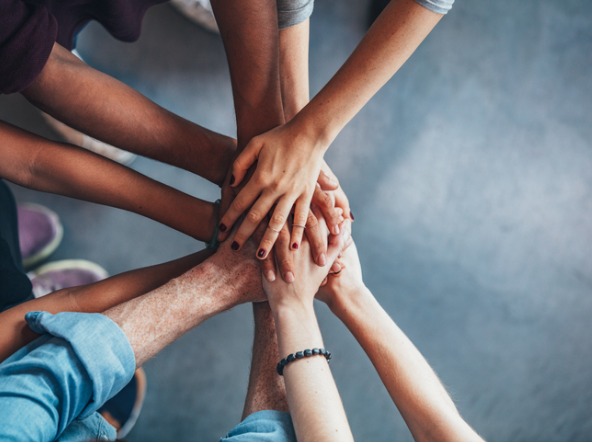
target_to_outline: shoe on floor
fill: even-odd
[[[52,292],[71,287],[89,284],[102,280],[108,277],[108,273],[99,265],[89,261],[79,259],[77,260],[64,260],[51,262],[33,271],[28,273],[33,289],[33,293],[36,298],[44,296]]]
[[[211,7],[210,0],[171,0],[171,4],[188,19],[199,25],[208,31],[215,33],[219,33],[219,29]]]
[[[19,243],[24,268],[28,269],[44,260],[52,254],[58,247],[63,237],[63,227],[57,214],[49,209],[43,206],[35,204],[19,204],[17,207]]]
[[[141,367],[136,371],[131,381],[116,395],[111,399],[105,403],[99,412],[117,431],[117,439],[121,440],[129,433],[135,424],[141,411],[144,400],[147,385],[145,372]]]

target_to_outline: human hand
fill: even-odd
[[[309,136],[298,126],[288,123],[253,138],[233,163],[234,180],[231,186],[237,186],[241,183],[250,167],[256,162],[256,170],[222,217],[220,225],[220,240],[227,237],[226,231],[233,226],[242,214],[246,212],[245,218],[234,235],[234,245],[238,250],[253,233],[261,221],[271,212],[271,219],[257,250],[257,256],[261,259],[265,259],[276,241],[294,206],[294,223],[292,228],[290,245],[300,245],[308,217],[310,205],[322,163],[322,155],[325,148],[320,141]]]
[[[285,304],[302,303],[312,302],[319,286],[329,271],[333,263],[346,245],[350,235],[351,225],[348,219],[342,225],[339,236],[329,236],[329,244],[327,252],[327,264],[322,267],[317,266],[311,259],[310,244],[306,241],[302,242],[302,247],[296,251],[292,250],[291,252],[295,272],[298,279],[291,283],[287,283],[281,279],[277,279],[273,282],[269,282],[264,279],[263,284],[264,291],[273,310]],[[329,231],[324,231],[327,235]]]
[[[323,163],[317,182],[321,189],[323,191],[332,197],[333,206],[343,210],[342,215],[344,218],[348,218],[353,221],[354,219],[349,206],[349,201],[343,190],[340,186],[339,180],[325,161]],[[313,203],[315,202],[315,198],[313,196]]]
[[[332,272],[328,274],[325,284],[319,288],[316,297],[320,300],[326,303],[333,312],[347,306],[349,301],[362,293],[366,288],[363,280],[361,266],[356,246],[351,237],[347,247],[341,254],[340,261],[340,270],[337,272]]]

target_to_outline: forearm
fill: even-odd
[[[282,102],[285,119],[289,122],[309,101],[309,20],[307,19],[299,24],[280,30],[279,38],[280,46],[280,75]]]
[[[356,338],[371,360],[395,404],[401,413],[415,439],[419,441],[480,441],[481,439],[461,417],[454,404],[436,375],[422,355],[379,304],[369,290],[365,289],[348,298],[346,303],[331,308],[344,323]]]
[[[237,255],[230,251],[230,247],[227,243],[221,245],[217,253],[206,261],[188,271],[164,285],[144,295],[112,308],[104,313],[119,325],[128,338],[134,352],[138,367],[176,339],[205,320],[240,303],[257,301],[262,293],[259,268],[254,258]]]
[[[93,284],[60,290],[41,298],[31,300],[0,313],[0,323],[2,330],[0,337],[0,362],[37,337],[35,333],[27,327],[24,317],[26,313],[33,311],[44,311],[52,313],[69,312],[99,313],[144,294],[162,285],[200,263],[212,253],[209,249],[194,254],[162,264],[143,268],[123,273]]]
[[[137,213],[155,220],[202,241],[211,239],[216,221],[216,209],[213,205],[146,177],[133,170],[82,149],[68,145],[52,142],[4,123],[0,122],[0,157],[4,160],[0,164],[0,177],[26,187],[111,206]]]
[[[313,138],[320,141],[325,150],[341,130],[391,77],[395,74],[430,32],[442,16],[430,11],[411,0],[392,0],[373,25],[355,50],[335,75],[301,112],[293,121],[305,130]]]
[[[234,154],[234,141],[190,122],[164,109],[124,84],[88,66],[56,43],[49,59],[39,77],[23,93],[27,99],[40,108],[67,124],[91,136],[129,151],[189,170],[217,184],[221,184]]]
[[[294,361],[286,366],[283,373],[286,387],[288,402],[298,441],[349,441],[353,440],[339,394],[326,359],[320,355]],[[283,358],[290,354],[307,349],[324,348],[322,338],[311,301],[306,305],[292,305],[288,307],[273,308],[278,337],[279,354]]]
[[[238,147],[240,151],[251,138],[279,125],[284,122],[279,74],[279,35],[275,0],[260,0],[245,2],[241,0],[215,0],[212,4],[224,44],[230,72],[237,123]]]

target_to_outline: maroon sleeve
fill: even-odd
[[[55,41],[57,32],[57,24],[55,19],[50,13],[45,6],[26,3],[21,0],[0,0],[0,93],[7,94],[22,91],[40,74],[48,59]]]

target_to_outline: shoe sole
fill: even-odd
[[[35,204],[22,204],[21,207],[34,209],[35,210],[46,214],[49,218],[56,231],[55,236],[50,243],[37,253],[23,260],[23,267],[26,269],[30,269],[47,258],[48,257],[55,252],[63,239],[64,230],[58,215],[51,210],[41,205]]]
[[[48,263],[30,273],[34,276],[53,271],[58,271],[67,268],[76,268],[89,271],[96,275],[101,280],[105,279],[110,276],[104,268],[97,264],[83,259],[71,259],[69,260],[61,260]]]
[[[135,371],[137,394],[136,399],[128,420],[123,424],[117,435],[117,439],[120,440],[126,437],[136,424],[142,409],[147,387],[147,379],[144,370],[140,367]]]

